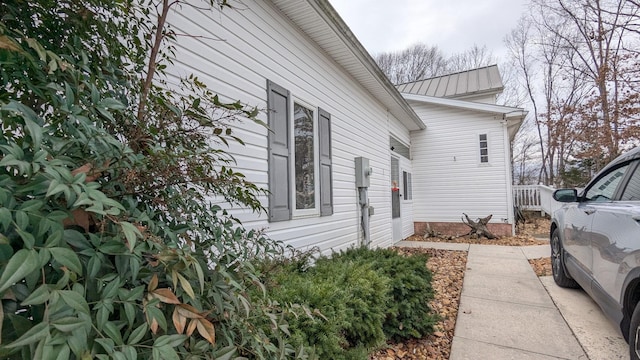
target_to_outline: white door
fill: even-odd
[[[391,157],[391,193],[392,215],[392,239],[394,243],[402,240],[402,228],[401,205],[400,182],[400,172],[399,159],[395,157]]]

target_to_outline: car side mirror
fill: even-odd
[[[575,189],[559,189],[553,192],[553,199],[559,202],[567,203],[572,202],[577,202],[578,200],[577,190]]]

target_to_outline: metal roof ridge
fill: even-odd
[[[498,64],[492,64],[490,65],[489,65],[477,68],[460,71],[455,72],[447,74],[440,75],[428,78],[425,78],[418,80],[407,82],[396,85],[397,86],[410,84],[424,81],[428,81],[450,76],[458,74],[469,73],[473,71],[475,71],[487,69],[494,67],[498,68]]]

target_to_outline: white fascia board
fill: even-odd
[[[387,78],[377,65],[371,56],[364,48],[346,24],[327,0],[272,0],[275,6],[289,18],[338,64],[344,68],[348,73],[394,115],[408,130],[417,130],[427,128],[424,123],[395,87]],[[310,27],[311,19],[320,20],[319,25],[324,31],[318,31],[318,28]],[[325,32],[329,32],[330,36],[323,36]]]
[[[321,17],[323,17],[327,24],[343,42],[373,80],[374,84],[384,91],[381,92],[377,89],[367,89],[384,103],[395,116],[411,130],[422,129],[426,128],[425,124],[401,95],[394,85],[388,79],[368,52],[351,31],[350,29],[327,0],[311,0],[310,2],[316,9]],[[347,70],[366,87],[365,83],[370,82],[362,78],[363,74],[361,69],[352,69],[347,66]],[[407,124],[405,120],[408,116],[411,124]]]
[[[437,97],[411,94],[407,93],[402,93],[402,96],[407,100],[414,101],[436,105],[453,107],[463,109],[504,115],[507,118],[525,117],[527,113],[524,109],[520,108],[502,106],[454,99],[449,99]]]

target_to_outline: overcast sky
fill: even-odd
[[[480,46],[485,45],[497,56],[503,56],[506,52],[503,42],[504,37],[515,27],[520,16],[526,9],[527,0],[351,0],[329,0],[340,15],[363,45],[372,55],[381,52],[401,50],[417,42],[422,42],[430,46],[436,45],[447,55],[464,51],[476,44]]]

